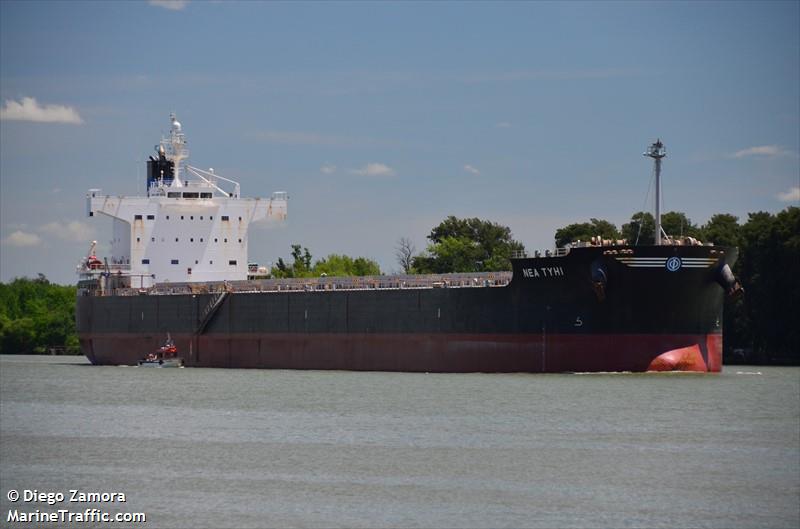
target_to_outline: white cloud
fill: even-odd
[[[83,120],[75,109],[67,106],[50,104],[42,106],[33,97],[23,97],[21,102],[10,100],[6,100],[4,106],[0,110],[0,119],[4,120],[59,123],[83,124]]]
[[[742,158],[752,156],[757,156],[772,157],[786,155],[791,153],[776,145],[765,145],[763,146],[755,146],[743,149],[736,152],[732,155],[735,158]]]
[[[395,171],[387,165],[380,163],[369,163],[360,169],[356,169],[349,171],[353,174],[365,176],[391,176],[395,174]]]
[[[777,196],[778,200],[785,202],[800,202],[800,187],[792,187],[787,191],[778,193]]]
[[[475,175],[480,175],[480,170],[468,164],[467,164],[463,166],[463,169],[468,172]]]
[[[324,165],[320,167],[320,172],[324,173],[325,174],[333,174],[336,170],[336,166],[328,163],[325,163]]]
[[[71,221],[67,222],[50,222],[40,227],[39,231],[46,234],[61,240],[76,242],[86,242],[94,239],[94,228],[88,224],[78,221]]]
[[[190,0],[149,0],[150,5],[159,7],[173,11],[179,11],[184,9],[188,4]]]
[[[24,247],[36,246],[41,243],[41,238],[37,235],[33,233],[28,233],[18,230],[12,233],[3,240],[3,243],[11,246]]]

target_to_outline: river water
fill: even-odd
[[[83,511],[96,507],[107,513],[146,513],[146,523],[72,523],[82,527],[640,527],[797,528],[800,524],[800,368],[726,366],[721,374],[609,374],[535,375],[362,373],[344,372],[96,367],[77,357],[0,356],[0,526],[32,526],[8,521],[9,512]],[[125,493],[126,502],[69,503],[70,490]],[[65,493],[64,502],[8,501],[10,490]]]

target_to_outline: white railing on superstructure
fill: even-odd
[[[201,179],[205,183],[214,188],[225,196],[236,198],[241,198],[240,184],[237,182],[210,171],[206,171],[187,164],[186,168],[189,172]],[[216,179],[220,179],[227,182],[234,184],[234,189],[233,193],[227,192],[216,184]]]

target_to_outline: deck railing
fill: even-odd
[[[359,290],[375,290],[437,288],[484,288],[503,287],[509,284],[512,278],[512,272],[505,271],[499,272],[415,275],[297,278],[250,280],[240,281],[229,281],[194,283],[162,283],[146,289],[128,288],[114,289],[104,295],[134,296],[139,295],[158,295],[203,294],[227,292],[240,293],[303,292],[318,292],[340,290],[346,291]],[[98,290],[94,295],[102,295]]]

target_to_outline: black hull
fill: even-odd
[[[573,249],[567,256],[513,260],[514,279],[505,287],[481,286],[446,288],[351,290],[298,292],[230,293],[208,314],[215,294],[79,296],[77,315],[78,331],[84,353],[95,364],[136,364],[143,351],[153,350],[169,331],[189,366],[447,372],[473,372],[643,371],[651,369],[721,370],[722,302],[726,285],[722,269],[735,261],[736,249],[666,246],[625,248],[591,247]],[[667,268],[666,259],[680,257],[677,267]]]

